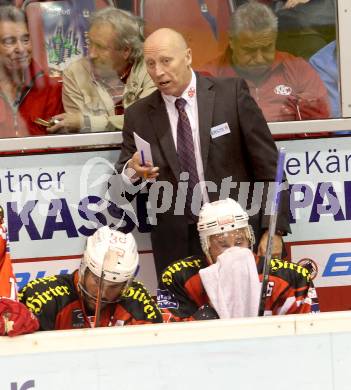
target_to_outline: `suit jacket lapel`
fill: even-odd
[[[180,168],[177,154],[174,142],[172,135],[171,127],[168,116],[165,104],[160,93],[154,95],[155,97],[150,103],[152,109],[150,111],[150,118],[157,137],[159,141],[162,152],[177,180],[179,180],[180,172]]]
[[[215,93],[212,89],[213,83],[208,79],[197,75],[197,100],[198,108],[199,126],[199,130],[201,150],[202,159],[203,163],[204,173],[206,172],[207,163],[210,140],[210,131],[212,124],[212,120],[213,114]]]

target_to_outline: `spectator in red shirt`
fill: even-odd
[[[304,59],[276,50],[277,26],[277,18],[269,7],[254,1],[238,7],[232,16],[230,32],[230,40],[228,49],[222,57],[207,65],[204,70],[216,76],[238,76],[244,78],[249,86],[250,92],[262,110],[267,121],[287,121],[328,118],[330,114],[327,91],[316,71]]]
[[[46,130],[44,126],[34,123],[38,118],[48,120],[53,116],[63,111],[61,99],[61,85],[57,80],[49,78],[32,59],[32,46],[25,15],[22,11],[12,6],[1,6],[0,11],[0,123],[0,137],[17,137],[46,134]]]

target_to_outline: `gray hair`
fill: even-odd
[[[278,21],[277,17],[271,9],[267,6],[256,1],[250,1],[238,7],[232,15],[230,23],[230,27],[229,32],[230,37],[236,37],[239,33],[243,31],[260,32],[264,30],[268,30],[276,32],[278,31]]]
[[[25,13],[20,9],[16,8],[17,7],[10,5],[6,5],[8,6],[0,6],[0,22],[6,22],[23,23],[27,24],[27,21]]]
[[[117,36],[116,48],[120,49],[125,48],[131,48],[131,53],[129,59],[132,63],[142,57],[144,37],[142,31],[143,24],[142,20],[129,12],[112,7],[108,7],[97,11],[90,16],[90,27],[95,24],[106,23],[110,23],[116,32]]]

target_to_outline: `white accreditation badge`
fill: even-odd
[[[230,129],[228,124],[226,121],[225,123],[215,126],[211,128],[211,138],[214,139],[224,135],[230,133]]]

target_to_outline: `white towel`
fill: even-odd
[[[257,316],[258,310],[261,286],[254,257],[251,251],[248,248],[230,247],[218,257],[216,263],[199,271],[200,276],[204,287],[213,307],[214,307],[220,318],[233,318]]]

